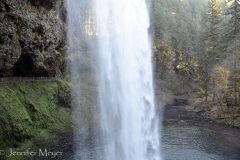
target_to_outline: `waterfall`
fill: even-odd
[[[89,19],[92,22],[90,27],[85,25],[87,34],[96,37],[97,41],[96,45],[98,58],[97,74],[96,75],[98,83],[99,103],[99,133],[101,142],[99,146],[101,154],[101,158],[97,157],[91,157],[86,156],[89,148],[83,146],[87,146],[86,142],[78,142],[77,147],[80,156],[74,159],[81,159],[86,160],[90,159],[115,160],[160,160],[160,138],[158,126],[159,125],[155,110],[154,102],[153,79],[151,60],[151,44],[149,40],[148,29],[150,24],[148,12],[145,0],[93,0],[92,7],[92,13]],[[69,23],[68,27],[70,32],[75,34],[69,37],[70,44],[70,52],[74,52],[76,47],[72,40],[74,36],[76,37],[78,33],[77,29],[80,25],[76,16],[79,11],[78,6],[80,1],[74,0],[68,0],[68,13]],[[89,123],[79,120],[79,124],[76,124],[75,135],[78,137],[86,134],[86,128],[89,128]],[[71,63],[72,71],[77,72],[80,62]],[[73,90],[76,96],[81,96],[79,86],[75,86]],[[74,113],[85,117],[88,112],[77,109],[73,112],[85,112],[83,113]],[[80,102],[74,104],[81,107]],[[73,80],[76,85],[78,84]]]
[[[158,153],[159,144],[158,139],[159,137],[157,128],[153,121],[155,116],[154,99],[151,60],[151,46],[148,35],[149,22],[149,18],[145,0],[95,0],[97,23],[97,30],[99,46],[100,65],[99,70],[100,83],[99,88],[101,107],[101,124],[106,144],[104,148],[105,156],[105,160],[143,160],[152,159],[156,160],[160,159]]]

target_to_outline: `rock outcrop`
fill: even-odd
[[[66,12],[65,5],[63,0],[1,0],[0,3],[0,76],[54,76],[59,75],[64,67],[64,60],[66,49]]]

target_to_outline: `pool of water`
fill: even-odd
[[[205,121],[200,118],[190,115],[181,107],[164,107],[163,111],[163,123],[162,127],[159,132],[161,132],[161,149],[163,160],[240,160],[240,129],[233,129],[230,127],[225,127],[216,123],[209,121]],[[81,151],[79,153],[75,153],[75,159],[80,160],[103,160],[103,147],[104,143],[95,139],[85,143],[82,147]],[[60,160],[65,159],[70,160],[74,159],[74,154],[64,154],[63,156],[56,159]]]
[[[188,113],[183,110],[182,111],[182,107],[172,107],[166,108],[165,106],[164,111],[164,117],[162,131],[162,154],[164,160],[240,160],[240,136],[239,134],[240,130],[234,130],[230,128],[226,127],[219,126],[215,123],[207,121],[203,121],[200,119],[193,119],[192,115],[188,115]]]
[[[162,133],[162,153],[165,160],[240,160],[240,147],[234,144],[233,140],[238,138],[238,142],[240,137],[236,137],[235,135],[221,133],[215,130],[205,129],[201,127],[177,126],[164,126]]]

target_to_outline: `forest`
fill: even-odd
[[[240,89],[240,54],[239,49],[240,45],[239,40],[240,32],[240,5],[238,1],[232,0],[227,1],[223,0],[197,1],[195,0],[153,0],[151,6],[151,26],[150,30],[153,41],[153,60],[155,64],[155,71],[161,73],[157,78],[170,82],[172,87],[170,91],[176,95],[188,94],[188,98],[193,99],[193,101],[199,100],[198,104],[191,102],[195,109],[206,111],[216,110],[215,116],[224,119],[225,123],[230,124],[234,126],[240,111],[239,95]]]

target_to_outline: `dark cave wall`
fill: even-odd
[[[60,75],[64,67],[65,57],[65,53],[67,48],[66,39],[66,9],[64,0],[1,0],[0,3],[0,77],[9,76],[53,76]]]

